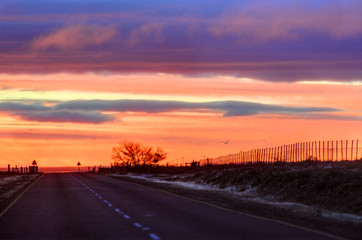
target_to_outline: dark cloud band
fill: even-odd
[[[272,114],[288,116],[292,116],[300,118],[327,119],[334,118],[325,113],[333,113],[343,111],[336,108],[312,107],[294,107],[235,101],[195,102],[169,101],[141,100],[79,100],[75,101],[60,102],[51,106],[45,106],[39,102],[30,104],[7,102],[0,103],[0,110],[30,121],[65,122],[92,123],[97,124],[115,120],[114,116],[106,112],[133,112],[158,113],[180,111],[205,112],[216,112],[221,113],[226,117],[239,117],[255,115],[263,115]]]

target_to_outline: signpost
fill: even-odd
[[[78,169],[78,174],[80,172],[80,168],[81,164],[80,162],[77,163]]]
[[[33,160],[32,165],[33,166],[29,166],[29,173],[37,173],[38,172],[38,168],[36,160]]]

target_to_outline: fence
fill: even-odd
[[[208,158],[200,160],[200,165],[212,165],[233,164],[237,165],[241,164],[256,163],[293,162],[300,162],[305,160],[326,161],[349,161],[362,159],[362,146],[359,145],[359,140],[346,140],[344,141],[322,141],[304,142],[287,145],[284,145],[276,147],[250,150],[215,158]]]

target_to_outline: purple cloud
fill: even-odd
[[[30,121],[47,122],[64,122],[83,123],[87,123],[98,124],[114,120],[115,118],[109,115],[104,115],[98,112],[77,111],[55,110],[57,111],[52,110],[48,111],[31,111],[14,113],[14,115],[19,115],[22,119]]]
[[[226,117],[239,117],[257,115],[270,115],[268,114],[307,119],[322,119],[345,120],[350,120],[361,121],[361,116],[339,116],[335,114],[343,111],[343,109],[323,107],[296,107],[277,105],[272,105],[248,102],[235,101],[199,102],[166,101],[144,100],[79,100],[75,101],[59,102],[50,107],[43,106],[39,103],[28,104],[5,102],[0,104],[0,111],[6,112],[25,120],[43,122],[64,122],[87,123],[98,124],[115,120],[115,116],[104,113],[108,112],[133,112],[158,113],[180,111],[205,112],[205,111],[222,113]]]
[[[84,123],[88,123],[97,124],[109,121],[112,121],[116,118],[112,117],[114,116],[101,114],[101,113],[96,111],[76,110],[57,110],[52,107],[46,106],[41,102],[30,103],[12,102],[2,102],[0,105],[0,111],[9,113],[14,116],[20,117],[21,119],[30,121],[47,122],[67,122]]]
[[[85,5],[79,2],[48,3],[33,1],[31,6],[27,1],[21,0],[16,2],[4,4],[4,14],[0,16],[2,33],[0,37],[0,72],[11,73],[97,72],[136,73],[155,73],[162,72],[198,76],[227,75],[251,78],[268,81],[283,81],[287,82],[315,80],[356,81],[362,79],[362,24],[362,3],[356,0],[346,1],[282,1],[278,0],[262,1],[223,1],[219,0],[194,2],[186,1],[165,5],[157,1],[105,1],[110,4],[92,2]],[[22,11],[12,11],[13,7]]]
[[[336,3],[336,1],[332,1],[321,6],[310,7],[310,1],[277,1],[275,0],[265,1],[255,0],[248,5],[234,6],[224,11],[221,17],[210,27],[210,31],[217,36],[229,35],[236,36],[244,42],[256,41],[267,41],[275,39],[292,40],[298,39],[313,32],[327,35],[338,39],[345,38],[349,38],[361,35],[362,31],[362,25],[359,23],[362,22],[362,3],[359,1],[346,1],[341,5]]]

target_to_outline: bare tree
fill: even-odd
[[[154,147],[144,146],[143,149],[141,156],[142,154],[142,165],[152,165],[156,164],[161,161],[165,159],[167,155],[166,154],[163,150],[163,149],[159,147],[155,148]]]
[[[114,147],[113,146],[111,158],[115,161],[115,165],[126,166],[126,171],[127,173],[130,167],[139,166],[141,165],[146,166],[150,166],[158,164],[162,160],[166,159],[166,154],[161,147],[155,148],[151,146],[144,146],[139,143],[125,141]]]

